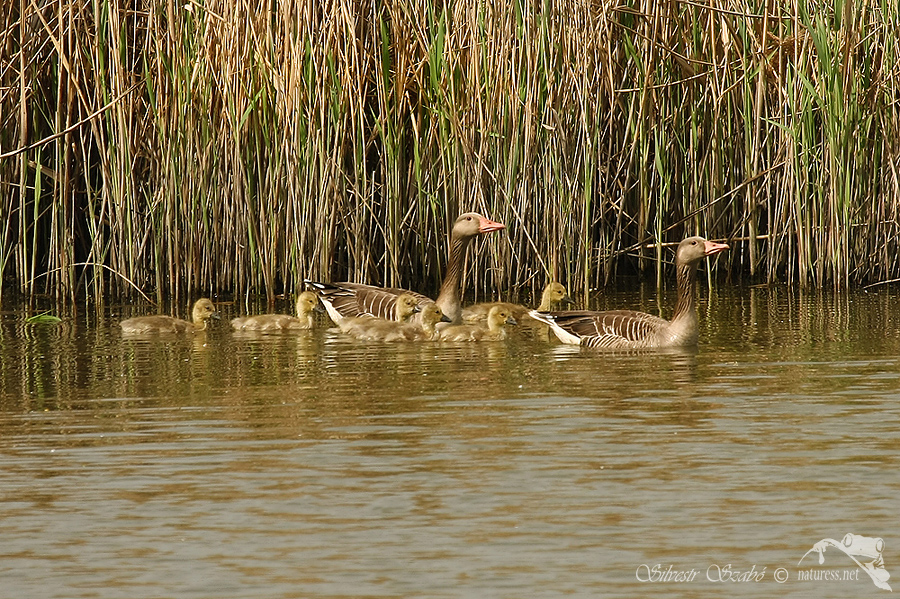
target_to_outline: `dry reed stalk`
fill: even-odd
[[[207,293],[293,292],[303,277],[346,278],[435,290],[446,254],[446,231],[459,210],[478,209],[509,224],[507,233],[479,240],[466,273],[479,295],[534,295],[549,278],[562,278],[584,301],[618,272],[644,268],[664,279],[665,244],[690,233],[743,239],[721,263],[752,276],[833,287],[897,277],[900,140],[898,7],[844,2],[835,14],[805,2],[756,5],[737,0],[718,3],[593,2],[434,3],[288,0],[273,7],[216,0],[204,4],[149,0],[127,7],[114,0],[54,3],[18,1],[0,22],[0,217],[0,277],[28,295],[49,290],[59,298],[131,293],[127,280],[181,304],[188,295]]]

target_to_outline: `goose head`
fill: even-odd
[[[452,229],[451,237],[458,239],[471,238],[481,234],[506,229],[504,224],[491,220],[475,212],[469,212],[460,215],[456,220]]]
[[[676,264],[685,265],[695,265],[705,257],[717,254],[725,250],[729,249],[729,245],[709,241],[700,236],[695,236],[684,239],[678,246],[676,253]]]

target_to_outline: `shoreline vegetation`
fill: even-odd
[[[469,259],[468,286],[483,297],[535,294],[551,279],[562,281],[578,299],[626,272],[665,279],[672,246],[691,233],[729,242],[733,249],[714,263],[717,273],[753,281],[840,288],[900,278],[900,10],[896,2],[666,1],[421,2],[417,0],[351,1],[96,0],[12,0],[0,21],[0,290],[51,295],[62,301],[140,294],[179,302],[196,295],[298,292],[305,277],[437,290],[446,256],[448,228],[460,211],[475,210],[507,225],[507,232],[477,240]]]

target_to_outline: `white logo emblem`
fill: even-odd
[[[828,546],[836,548],[852,559],[856,564],[860,568],[870,576],[873,582],[877,587],[885,590],[893,591],[887,581],[891,577],[884,566],[882,555],[884,547],[884,541],[880,538],[855,535],[847,533],[840,542],[830,539],[824,539],[816,543],[800,560],[799,565],[807,555],[814,551],[819,553],[819,564],[824,564],[824,554]]]

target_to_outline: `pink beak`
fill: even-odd
[[[705,256],[711,256],[719,253],[730,248],[727,244],[713,242],[709,241],[705,241]]]
[[[482,216],[479,225],[479,233],[486,233],[500,230],[505,229],[505,225],[501,223],[488,219]]]

